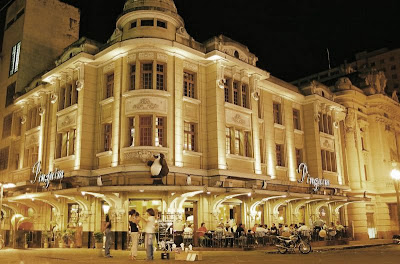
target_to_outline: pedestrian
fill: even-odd
[[[146,210],[146,217],[142,218],[142,219],[145,223],[145,229],[144,227],[146,250],[147,260],[154,260],[154,257],[153,252],[154,254],[153,245],[153,241],[155,233],[155,211],[151,208],[150,208]]]
[[[107,213],[106,217],[105,230],[106,239],[105,246],[105,257],[110,258],[112,258],[111,254],[110,256],[111,239],[111,227],[112,227],[109,215]]]
[[[131,250],[130,256],[131,260],[136,260],[137,256],[138,243],[139,237],[139,226],[138,226],[140,219],[139,213],[134,210],[131,210],[129,213],[129,225],[131,240],[132,241]]]

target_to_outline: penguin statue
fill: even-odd
[[[161,153],[157,155],[154,155],[155,160],[153,161],[148,161],[147,165],[150,166],[151,177],[156,179],[158,179],[153,181],[153,184],[163,184],[162,179],[164,177],[168,175],[169,171],[168,165],[167,165],[164,154]]]

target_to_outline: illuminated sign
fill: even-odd
[[[299,183],[303,183],[306,179],[306,183],[311,185],[314,186],[314,191],[317,192],[321,186],[325,186],[326,187],[330,186],[330,181],[326,179],[322,179],[316,178],[311,177],[309,173],[308,172],[308,168],[306,164],[305,163],[301,163],[298,168],[297,172],[302,174],[302,176],[300,180],[298,180]]]
[[[41,171],[41,161],[39,161],[34,164],[32,171],[34,175],[34,180],[30,182],[32,183],[36,183],[35,182],[41,183],[45,183],[45,184],[44,188],[48,188],[50,184],[50,182],[56,180],[60,180],[64,178],[64,172],[65,171],[56,169],[54,172],[50,172],[46,174],[43,174]]]

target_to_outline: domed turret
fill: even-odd
[[[152,8],[167,11],[177,14],[177,10],[175,5],[173,1],[171,0],[127,0],[124,6],[124,13],[126,12],[138,10],[147,10],[150,8]]]
[[[109,42],[120,41],[136,38],[159,38],[171,40],[176,40],[176,34],[182,34],[182,32],[187,33],[184,29],[184,22],[177,12],[177,9],[173,0],[127,0],[124,6],[123,13],[119,18],[117,22],[116,29]]]

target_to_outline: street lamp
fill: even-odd
[[[397,203],[397,215],[398,221],[399,231],[400,233],[400,197],[399,193],[400,185],[400,171],[396,169],[393,169],[391,172],[391,176],[394,181],[395,191],[396,189]]]
[[[4,189],[15,188],[16,186],[16,185],[12,183],[8,183],[6,184],[0,183],[0,236],[1,238],[2,224],[2,213],[3,201]]]

